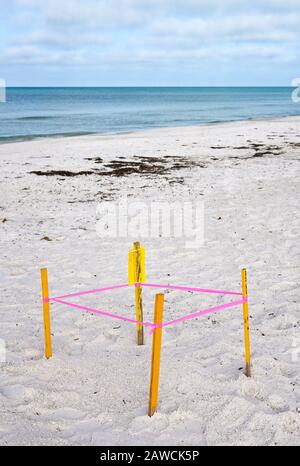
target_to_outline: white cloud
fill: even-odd
[[[255,0],[248,2],[241,0],[65,0],[13,0],[8,4],[6,0],[0,0],[0,4],[6,5],[6,10],[12,9],[14,14],[10,16],[9,25],[4,28],[1,63],[10,63],[54,65],[72,65],[79,66],[85,64],[115,66],[119,63],[153,63],[164,64],[173,63],[224,60],[233,61],[238,59],[242,62],[250,59],[254,65],[260,59],[268,61],[295,62],[295,67],[299,58],[300,27],[300,0]],[[32,18],[25,23],[22,18]]]
[[[95,46],[101,46],[110,44],[111,40],[106,36],[99,34],[87,32],[83,34],[65,34],[62,32],[52,31],[54,32],[37,30],[28,34],[24,37],[18,38],[14,38],[10,41],[10,45],[15,46],[38,46],[43,47],[43,46],[51,48],[72,49],[82,48],[86,46],[90,46],[92,44]]]
[[[9,51],[4,54],[4,62],[12,64],[35,65],[76,65],[76,66],[85,64],[85,60],[81,53],[77,51],[46,51],[34,46],[23,46],[19,47],[13,47],[9,49]]]

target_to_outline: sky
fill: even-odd
[[[5,79],[8,86],[255,86],[288,86],[294,78],[300,77],[300,0],[71,0],[0,0],[0,78]]]

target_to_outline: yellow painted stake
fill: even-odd
[[[136,320],[143,323],[143,316],[142,293],[142,286],[135,286],[135,293],[136,315]],[[141,258],[140,251],[140,243],[135,241],[134,246],[136,253],[136,279],[138,283],[142,282]],[[143,324],[136,324],[137,334],[137,345],[144,345],[144,339]]]
[[[158,327],[153,331],[152,352],[151,372],[149,402],[148,413],[150,417],[156,412],[158,401],[159,374],[160,370],[160,357],[161,349],[162,331],[162,327]],[[154,324],[158,324],[162,323],[163,317],[164,298],[164,294],[156,294],[155,303]]]
[[[43,302],[43,309],[44,325],[45,347],[45,355],[48,360],[52,355],[51,330],[50,332],[50,305],[49,301],[44,300],[49,298],[48,283],[48,277],[47,268],[42,268],[41,271],[42,294]]]
[[[246,365],[245,374],[247,377],[251,377],[250,358],[251,358],[250,347],[249,323],[248,308],[248,304],[247,281],[247,274],[246,269],[242,269],[242,292],[243,298],[247,298],[247,301],[243,303],[243,307],[244,329],[244,335],[245,351]]]

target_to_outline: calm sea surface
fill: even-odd
[[[300,115],[300,104],[294,103],[291,97],[292,90],[288,87],[268,88],[259,87],[253,88],[167,88],[144,88],[7,88],[7,102],[0,104],[0,142],[17,139],[27,139],[44,136],[70,135],[94,133],[114,133],[158,127],[169,127],[261,118]]]

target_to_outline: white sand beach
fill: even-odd
[[[0,367],[0,445],[300,445],[300,430],[299,237],[299,194],[300,116],[280,119],[239,122],[213,125],[150,130],[118,135],[97,135],[46,139],[0,144],[1,319],[0,336],[2,348]],[[51,303],[53,358],[44,359],[40,267],[48,267],[50,295],[56,295],[127,282],[127,254],[134,240],[141,240],[147,251],[147,279],[154,282],[241,291],[241,267],[247,267],[252,357],[252,378],[244,376],[243,316],[241,306],[168,327],[163,332],[163,340],[158,412],[151,418],[147,416],[151,351],[151,337],[145,331],[145,346],[136,346],[134,325]],[[126,194],[130,200],[179,202],[204,201],[204,244],[198,248],[186,248],[183,238],[100,238],[96,230],[98,204],[105,201],[116,202]],[[167,320],[226,301],[226,296],[166,291],[164,315]],[[76,302],[128,316],[135,316],[133,288],[79,297]],[[153,320],[154,288],[143,291],[145,320]]]

